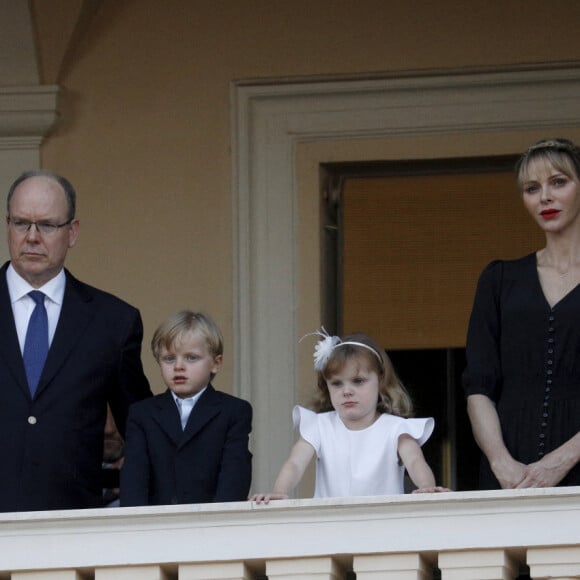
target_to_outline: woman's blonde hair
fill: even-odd
[[[516,164],[516,177],[519,189],[522,190],[526,182],[530,177],[530,166],[538,161],[546,163],[576,182],[580,182],[580,150],[572,141],[562,138],[554,138],[541,140],[529,147],[527,151],[522,155]]]
[[[342,370],[347,363],[355,360],[360,364],[364,364],[368,370],[376,372],[379,378],[379,394],[377,404],[377,411],[381,413],[388,413],[403,417],[411,417],[413,413],[413,406],[410,396],[397,375],[390,359],[385,351],[374,339],[363,333],[357,333],[346,336],[334,348],[323,369],[318,372],[317,388],[313,405],[315,411],[324,412],[334,410],[330,398],[327,381],[334,375]],[[351,344],[357,342],[367,346]]]

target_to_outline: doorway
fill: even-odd
[[[423,449],[439,483],[457,490],[477,489],[479,451],[472,437],[461,385],[461,377],[465,364],[465,336],[478,275],[490,260],[519,257],[535,250],[542,245],[541,235],[522,207],[513,176],[514,157],[506,157],[341,164],[330,164],[323,167],[324,190],[322,235],[323,259],[323,321],[328,330],[342,335],[362,330],[377,339],[387,350],[399,375],[414,400],[416,416],[434,416],[436,425],[435,432]]]

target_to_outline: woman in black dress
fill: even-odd
[[[469,414],[475,438],[484,455],[480,475],[481,489],[543,487],[580,484],[580,149],[564,138],[536,142],[519,160],[516,171],[524,205],[545,235],[546,247],[517,260],[491,262],[480,276],[469,325],[466,350],[467,366],[463,376]]]

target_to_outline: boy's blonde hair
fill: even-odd
[[[199,334],[205,342],[206,347],[208,351],[214,358],[219,355],[223,355],[223,337],[219,328],[212,318],[203,313],[186,310],[182,310],[171,315],[156,329],[151,342],[151,348],[155,359],[159,362],[160,353],[163,348],[170,350],[172,346],[186,334],[191,333]]]
[[[576,182],[580,182],[580,150],[572,141],[562,138],[555,138],[553,139],[546,139],[539,141],[533,145],[521,156],[516,165],[516,178],[520,190],[522,190],[525,183],[530,177],[530,166],[538,161],[551,166],[571,179]]]
[[[396,373],[391,361],[386,352],[374,339],[363,333],[356,333],[344,337],[341,343],[335,346],[323,369],[318,372],[317,390],[313,406],[317,412],[324,412],[334,410],[331,403],[327,382],[333,375],[341,371],[348,362],[355,360],[365,365],[368,370],[376,372],[379,378],[379,395],[377,403],[377,411],[381,413],[388,413],[403,417],[411,417],[413,413],[413,407],[411,398]],[[353,344],[344,344],[342,343],[357,342],[363,344],[370,348]]]

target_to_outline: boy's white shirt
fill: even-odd
[[[172,392],[173,397],[177,406],[181,419],[182,430],[185,430],[186,425],[190,415],[195,405],[201,396],[207,388],[206,385],[200,392],[195,395],[191,397],[183,398],[178,397]]]

